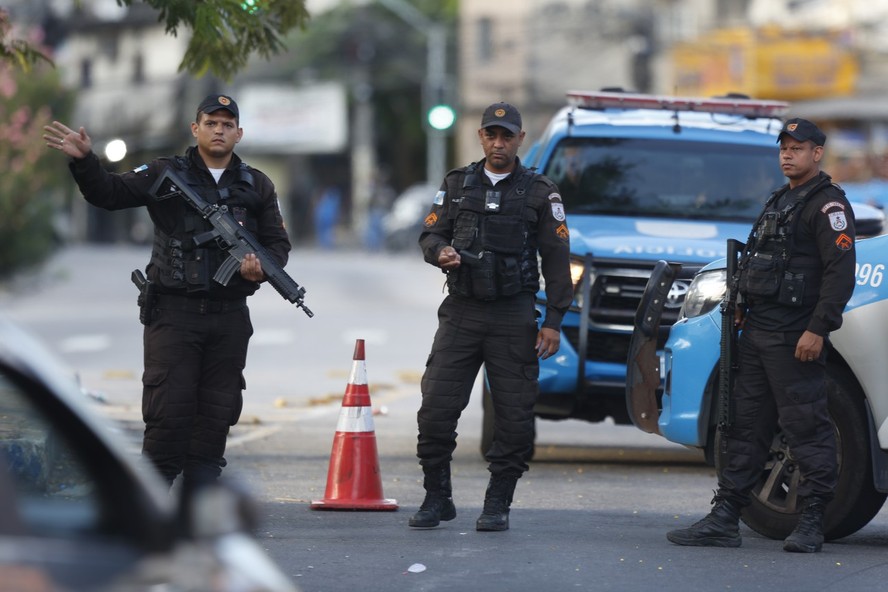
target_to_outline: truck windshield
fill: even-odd
[[[770,193],[786,182],[779,167],[777,148],[693,141],[609,138],[569,138],[558,145],[544,173],[558,185],[566,210],[570,213],[628,216],[678,217],[695,219],[753,221]]]

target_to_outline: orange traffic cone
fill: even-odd
[[[396,510],[398,506],[396,500],[383,498],[382,488],[371,404],[367,382],[363,339],[357,339],[356,343],[350,380],[345,392],[333,444],[324,499],[311,502],[311,509],[348,510]]]

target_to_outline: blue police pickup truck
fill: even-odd
[[[725,255],[726,238],[745,238],[767,195],[785,181],[778,163],[777,135],[788,105],[782,102],[753,100],[740,95],[709,99],[659,96],[615,91],[567,93],[567,104],[553,118],[542,135],[523,157],[523,163],[556,181],[563,198],[570,232],[575,299],[564,320],[559,354],[541,362],[537,417],[554,420],[573,418],[596,422],[611,418],[622,425],[630,422],[625,401],[626,361],[633,329],[633,319],[655,262],[663,258],[682,264],[664,303],[657,346],[662,347],[670,325],[676,321],[694,275],[706,264]],[[493,411],[485,381],[483,392],[482,454],[492,442]],[[876,211],[870,220],[859,219],[860,233],[881,231],[883,215]],[[539,310],[543,314],[545,293],[539,292]]]

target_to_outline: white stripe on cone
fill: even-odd
[[[342,407],[340,411],[336,432],[373,432],[375,431],[371,407]]]

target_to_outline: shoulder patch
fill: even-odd
[[[565,221],[565,213],[563,205],[561,202],[556,202],[552,201],[551,204],[551,208],[553,217],[558,221],[563,222]]]
[[[561,201],[561,197],[559,193],[555,192],[548,194],[548,200],[551,201]]]
[[[569,239],[569,230],[566,224],[562,223],[555,229],[555,233],[560,239],[565,240]]]
[[[436,193],[433,203],[434,205],[439,206],[443,205],[446,192],[442,190],[441,190]]]
[[[836,201],[832,201],[823,205],[820,210],[822,213],[826,213],[829,209],[837,208],[843,210],[845,209],[845,205],[841,202]]]
[[[846,234],[842,233],[837,237],[835,242],[836,246],[839,250],[846,251],[850,250],[853,246],[853,242],[851,238]]]
[[[134,173],[139,173],[147,170],[148,168],[147,164],[143,164],[138,167],[137,167],[131,171]]]
[[[426,228],[434,226],[438,219],[437,213],[433,212],[428,214],[423,223]]]
[[[828,215],[832,229],[836,231],[842,231],[846,229],[848,225],[845,215],[844,211],[839,211],[835,212],[830,212]]]

